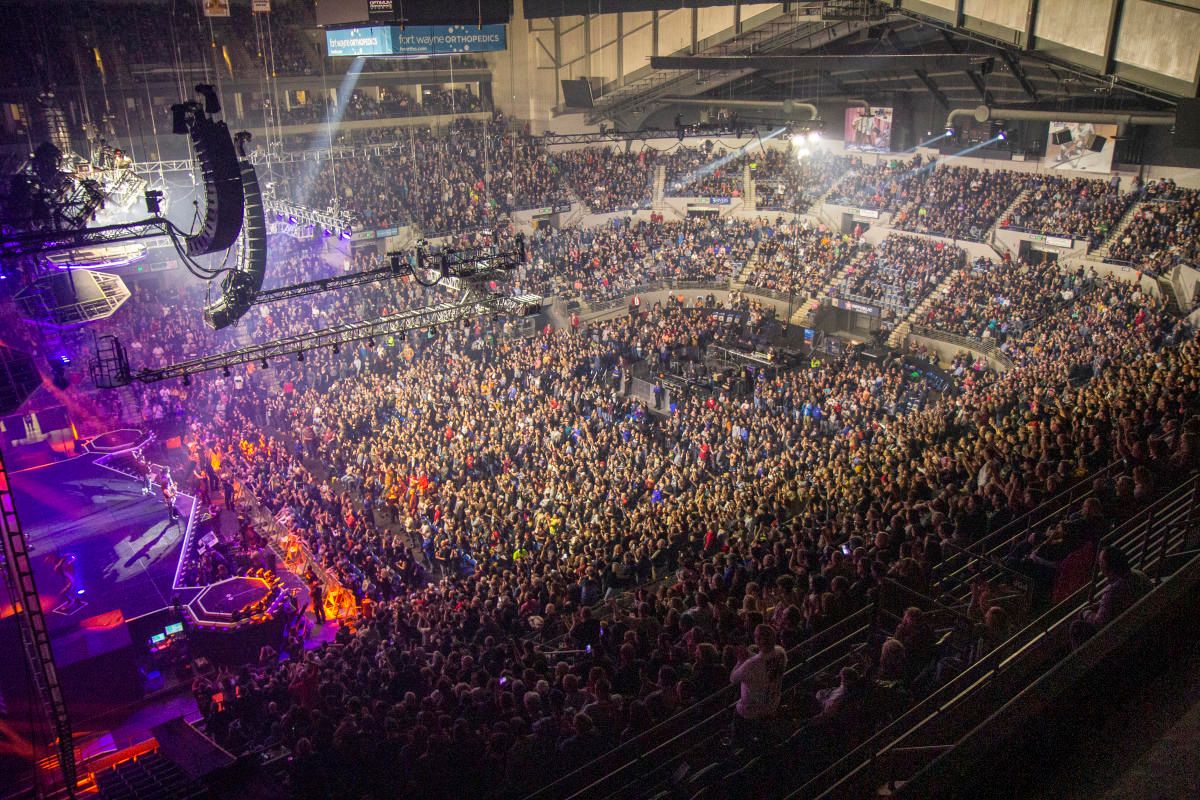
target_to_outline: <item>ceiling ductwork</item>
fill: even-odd
[[[793,116],[802,111],[808,112],[810,121],[819,118],[818,109],[814,104],[792,100],[733,100],[717,98],[699,98],[665,97],[661,101],[667,104],[737,109],[742,108],[767,109],[777,109],[787,116]],[[866,100],[859,98],[830,98],[830,102],[843,102],[853,106],[859,106],[865,109],[871,107]]]
[[[980,105],[972,109],[963,108],[951,110],[946,121],[946,129],[954,129],[956,120],[968,118],[981,123],[991,120],[1064,122],[1115,124],[1119,126],[1140,125],[1167,127],[1175,125],[1176,117],[1174,113],[1077,112],[993,108],[986,105]]]

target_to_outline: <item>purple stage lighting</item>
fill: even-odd
[[[288,220],[289,225],[293,225],[297,224],[297,218],[293,215],[289,215]]]
[[[351,229],[347,228],[341,231],[340,237],[344,240],[348,240],[352,238],[352,233]]]

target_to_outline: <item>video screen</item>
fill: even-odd
[[[1051,169],[1106,173],[1111,173],[1118,127],[1114,124],[1051,122],[1049,126],[1046,155],[1043,163]]]
[[[889,107],[873,107],[868,110],[858,107],[846,108],[845,117],[845,149],[854,151],[884,153],[891,152],[891,139],[893,116],[893,109]]]

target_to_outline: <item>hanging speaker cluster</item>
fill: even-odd
[[[244,213],[241,222],[241,235],[236,266],[223,280],[221,297],[203,310],[205,322],[214,329],[221,329],[234,323],[248,311],[261,288],[265,277],[267,246],[267,234],[263,201],[256,171],[245,150],[251,134],[241,131],[237,136],[237,148],[241,156],[239,163],[239,178],[244,198]]]
[[[201,83],[194,88],[205,99],[203,104],[194,100],[172,106],[174,133],[189,135],[202,173],[205,195],[205,212],[202,228],[186,239],[187,254],[193,257],[226,250],[234,244],[241,230],[245,203],[239,162],[226,122],[214,120],[212,115],[220,113],[220,105],[213,87]]]

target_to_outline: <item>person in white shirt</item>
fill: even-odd
[[[736,705],[734,723],[734,740],[739,744],[747,744],[763,735],[766,721],[774,717],[780,703],[783,677],[787,664],[787,656],[785,650],[777,644],[776,630],[769,625],[760,623],[755,630],[756,652],[740,660],[730,675],[730,683],[740,686],[740,698]]]

